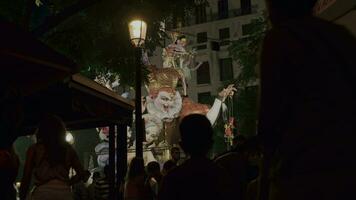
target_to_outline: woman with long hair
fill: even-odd
[[[152,198],[152,194],[149,185],[145,184],[146,176],[144,164],[144,160],[142,158],[136,157],[131,160],[131,161],[127,175],[126,180],[124,192],[124,199],[127,200],[151,200]]]
[[[65,136],[66,130],[63,122],[57,117],[49,114],[39,125],[37,135],[37,143],[28,148],[20,192],[20,199],[27,199],[29,187],[31,180],[31,176],[34,175],[34,181],[35,187],[31,195],[31,199],[35,200],[50,199],[72,199],[72,192],[69,186],[81,180],[85,180],[87,175],[84,170],[75,151],[70,144],[65,141]],[[71,168],[75,169],[76,175],[70,179],[69,174]]]

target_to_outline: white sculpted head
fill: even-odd
[[[148,96],[147,99],[147,107],[148,113],[153,115],[165,122],[171,122],[173,119],[178,117],[182,107],[182,98],[179,92],[177,91],[160,90],[157,95],[158,96]]]
[[[148,89],[149,91],[149,96],[146,97],[146,104],[147,110],[149,114],[153,115],[162,121],[169,122],[178,117],[182,107],[182,98],[179,93],[176,89],[178,81],[181,77],[181,74],[176,69],[172,68],[156,68],[148,75],[149,81]]]
[[[148,143],[157,142],[159,138],[159,136],[162,130],[163,126],[163,124],[161,120],[153,115],[149,114],[144,114],[143,117],[145,121],[145,122],[146,142]]]

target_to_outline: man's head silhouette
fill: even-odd
[[[192,157],[206,156],[211,147],[213,143],[213,139],[212,138],[213,134],[213,130],[211,126],[210,122],[204,115],[196,114],[185,116],[182,120],[179,127],[181,136],[181,140],[180,144],[183,150]]]

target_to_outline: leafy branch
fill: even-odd
[[[144,18],[148,25],[148,29],[145,47],[147,50],[152,52],[158,46],[163,46],[162,42],[166,36],[161,29],[161,22],[173,23],[178,19],[183,19],[194,10],[195,0],[181,0],[177,1],[171,0],[2,0],[0,4],[0,18],[4,18],[26,28],[33,33],[40,39],[56,50],[70,58],[82,66],[82,72],[89,77],[95,77],[96,73],[103,74],[109,72],[115,75],[119,75],[121,85],[133,85],[134,70],[133,69],[134,52],[130,43],[127,24],[129,20],[135,17],[139,17]]]
[[[256,134],[257,110],[258,88],[257,81],[258,73],[257,69],[259,61],[260,50],[266,31],[268,27],[265,19],[263,17],[252,20],[248,31],[249,35],[236,41],[233,41],[228,50],[231,57],[239,64],[240,72],[238,76],[233,81],[239,89],[233,101],[233,114],[237,119],[238,134],[239,133],[247,136]]]
[[[232,42],[228,49],[231,57],[236,61],[237,61],[240,67],[240,73],[234,81],[236,82],[239,87],[245,87],[249,84],[257,80],[257,72],[256,67],[258,66],[259,58],[260,47],[262,43],[267,27],[267,24],[264,18],[258,18],[252,20],[249,26],[249,35],[238,40]]]

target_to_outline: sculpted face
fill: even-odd
[[[145,123],[146,141],[148,143],[157,142],[159,138],[159,136],[163,127],[162,121],[154,116],[155,115],[147,114],[146,114],[142,116],[144,117]]]
[[[161,93],[160,91],[157,97],[154,101],[156,107],[157,107],[163,112],[169,112],[170,109],[175,106],[174,103],[175,103],[174,100],[175,95],[171,93],[165,92],[167,91],[162,91]]]
[[[153,99],[150,97],[147,98],[147,109],[149,113],[154,115],[160,119],[164,121],[169,122],[173,120],[174,118],[178,117],[182,107],[182,99],[179,93],[180,92],[170,92],[166,91],[162,90],[164,91],[159,91],[157,97]]]
[[[161,130],[156,126],[151,126],[149,127],[148,127],[145,129],[146,133],[146,141],[149,143],[154,142],[158,140],[159,134]]]

